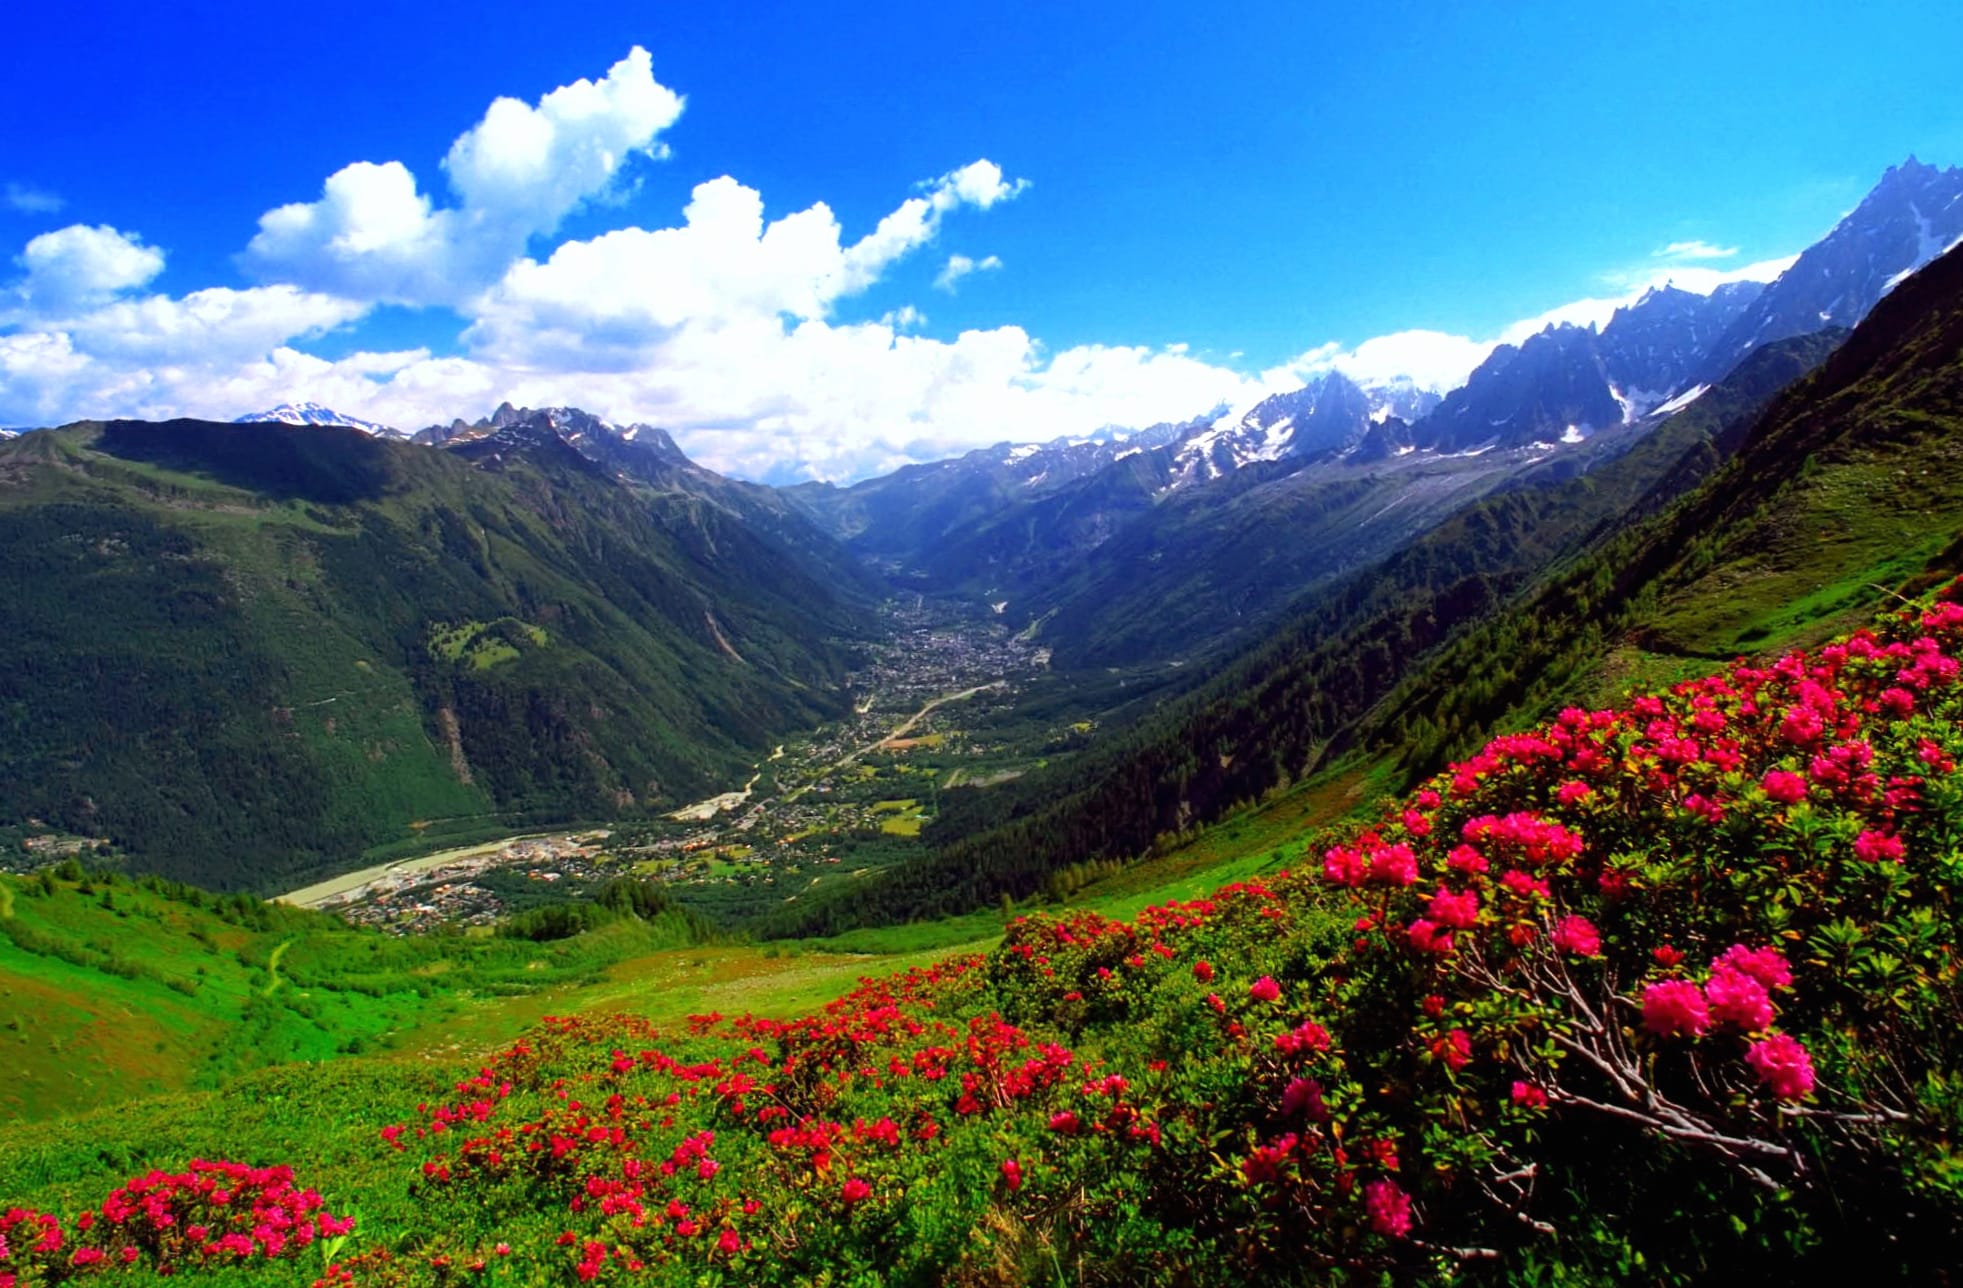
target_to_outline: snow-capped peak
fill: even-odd
[[[339,426],[353,428],[375,436],[398,438],[407,437],[403,432],[389,426],[345,415],[316,402],[283,403],[271,409],[237,417],[233,423],[281,423],[290,425]]]

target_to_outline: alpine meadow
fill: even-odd
[[[20,67],[0,124],[0,790],[0,1288],[147,1282],[347,1288],[562,1285],[1548,1285],[1955,1281],[1963,1254],[1963,165],[1963,103],[1945,92],[1963,15],[1917,0],[1853,14],[1810,4],[1623,15],[1278,5],[1211,14],[1166,0],[1017,16],[961,2],[934,11],[353,6],[333,19],[220,4],[177,15],[88,1],[9,22]]]

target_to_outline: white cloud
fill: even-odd
[[[1731,269],[1718,269],[1689,264],[1653,265],[1615,271],[1602,275],[1605,283],[1619,288],[1632,300],[1648,289],[1669,285],[1698,294],[1708,294],[1721,285],[1741,281],[1770,282],[1792,265],[1799,256],[1795,254],[1758,261]]]
[[[936,288],[953,294],[959,280],[975,272],[998,270],[1002,267],[1002,261],[996,255],[989,255],[978,261],[966,255],[957,253],[950,256],[933,284]]]
[[[26,273],[14,289],[15,296],[31,314],[52,315],[102,302],[122,291],[142,286],[164,269],[164,255],[159,249],[142,244],[139,236],[123,233],[112,227],[77,224],[34,237],[15,261]]]
[[[27,214],[45,214],[58,213],[67,204],[59,195],[34,186],[10,181],[4,188],[4,203],[14,211]]]
[[[598,82],[582,79],[544,95],[535,108],[507,96],[494,101],[479,124],[457,139],[442,163],[466,210],[487,220],[506,223],[532,233],[548,232],[585,200],[605,192],[631,154],[662,157],[668,149],[655,138],[680,117],[685,100],[654,80],[649,52],[637,45]]]
[[[1738,254],[1738,247],[1723,247],[1698,239],[1670,243],[1654,253],[1652,257],[1685,260],[1732,258]]]
[[[1408,330],[1368,340],[1350,350],[1333,342],[1316,347],[1262,375],[1265,382],[1278,391],[1300,380],[1335,369],[1362,383],[1382,382],[1400,374],[1441,392],[1458,387],[1498,344],[1518,344],[1551,325],[1605,326],[1618,308],[1635,303],[1646,290],[1671,285],[1698,294],[1708,294],[1722,284],[1740,281],[1770,282],[1797,260],[1797,255],[1760,261],[1726,270],[1687,264],[1651,265],[1603,274],[1603,281],[1619,291],[1616,295],[1583,297],[1510,324],[1489,341],[1432,330]],[[1701,243],[1677,243],[1671,249],[1705,245]]]
[[[355,162],[326,179],[320,200],[283,205],[265,213],[243,259],[260,277],[373,300],[411,304],[456,303],[495,278],[533,236],[548,233],[583,203],[606,196],[631,155],[666,155],[656,136],[679,118],[684,99],[653,79],[649,54],[637,46],[598,83],[584,79],[546,94],[534,108],[512,98],[495,99],[481,121],[455,140],[443,164],[460,204],[438,209],[402,162]]]
[[[1420,386],[1442,391],[1462,385],[1472,370],[1489,355],[1499,340],[1475,341],[1469,337],[1426,329],[1411,329],[1367,340],[1349,350],[1334,342],[1325,343],[1264,374],[1264,381],[1274,393],[1291,389],[1310,377],[1336,369],[1361,384],[1382,383],[1406,375]]]

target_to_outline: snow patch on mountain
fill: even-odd
[[[1706,392],[1711,387],[1707,384],[1699,384],[1654,408],[1654,414],[1660,417],[1672,415],[1688,407]]]
[[[297,426],[339,426],[357,429],[372,436],[395,438],[409,437],[404,432],[389,426],[346,415],[316,402],[283,403],[270,409],[237,417],[233,423],[279,423]]]

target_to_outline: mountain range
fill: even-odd
[[[1410,708],[1391,734],[1352,731],[1436,647],[1619,529],[1656,520],[1749,445],[1753,427],[1872,310],[1896,309],[1883,332],[1906,335],[1897,296],[1928,297],[1915,270],[1963,236],[1963,173],[1909,160],[1773,283],[1650,289],[1597,328],[1558,325],[1492,351],[1457,390],[1361,382],[1333,369],[1244,410],[1036,444],[1005,443],[854,484],[770,488],[697,465],[662,427],[614,424],[574,407],[514,408],[407,434],[308,403],[287,404],[238,422],[90,422],[8,438],[0,448],[0,563],[15,661],[0,677],[0,822],[32,818],[83,835],[106,835],[159,871],[252,888],[345,865],[349,856],[457,831],[647,811],[715,792],[778,738],[843,711],[842,675],[877,630],[872,605],[897,592],[983,605],[1045,648],[1060,677],[1120,677],[1137,694],[1248,713],[1222,693],[1285,692],[1292,743],[1204,731],[1181,715],[1149,768],[1096,761],[945,811],[946,825],[989,835],[1003,801],[1035,819],[1060,800],[1080,802],[1052,831],[1088,852],[1120,854],[1305,771],[1338,739],[1438,749],[1462,733]],[[1105,771],[1129,783],[1178,781],[1150,803],[1112,801],[1086,826]],[[1221,773],[1166,779],[1196,744],[1222,748]]]

